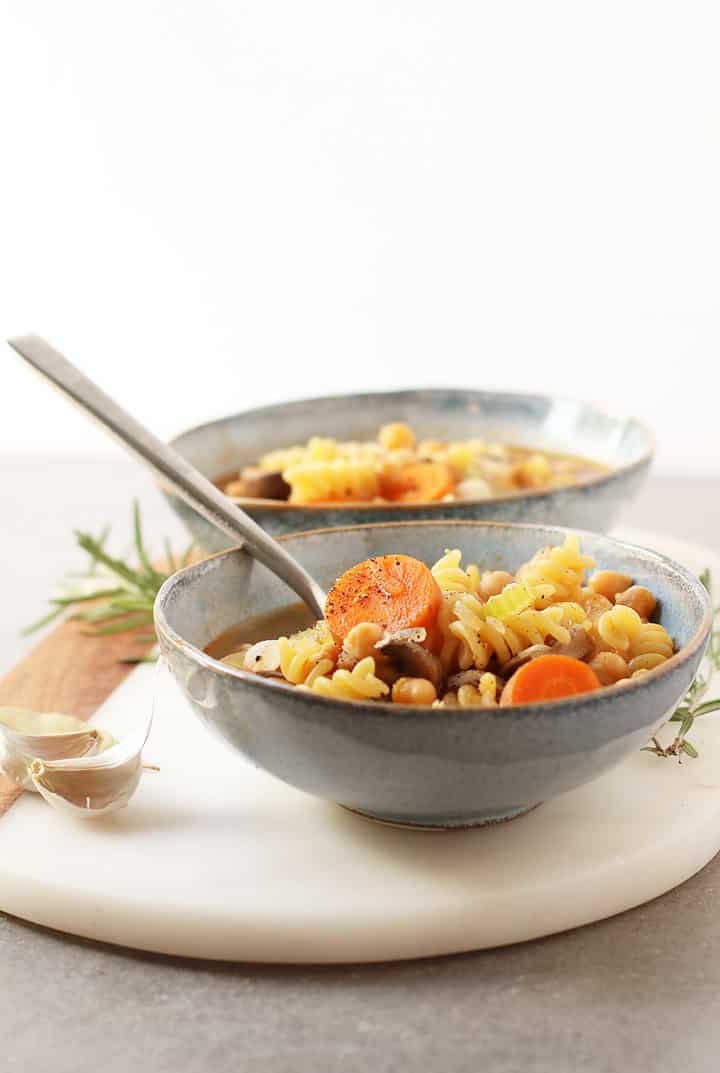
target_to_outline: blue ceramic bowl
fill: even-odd
[[[609,465],[610,471],[590,481],[543,492],[523,492],[487,500],[412,505],[368,503],[341,507],[291,505],[280,501],[253,499],[236,500],[257,522],[274,535],[347,524],[442,519],[500,520],[557,524],[600,531],[608,530],[626,501],[637,492],[647,472],[653,453],[653,436],[639,421],[611,414],[590,405],[531,395],[451,389],[437,389],[340,396],[299,401],[252,410],[194,428],[171,441],[174,448],[213,481],[257,460],[260,455],[275,448],[303,442],[313,435],[343,439],[373,439],[382,423],[399,420],[409,423],[422,438],[457,439],[480,438],[572,454]],[[212,552],[229,546],[226,538],[169,491],[163,494],[200,544]]]
[[[602,536],[581,533],[582,546],[602,567],[625,572],[659,596],[660,619],[677,643],[678,653],[642,679],[582,697],[509,709],[450,709],[415,708],[386,703],[337,701],[229,667],[202,651],[217,636],[246,618],[287,606],[293,599],[286,586],[241,550],[228,551],[180,571],[164,584],[156,601],[155,618],[161,649],[182,690],[197,715],[231,747],[263,769],[299,789],[387,822],[434,828],[463,827],[509,819],[558,794],[589,781],[646,743],[677,705],[697,670],[710,631],[711,613],[707,594],[700,582],[683,567],[655,553]],[[461,547],[467,560],[513,570],[542,546],[562,542],[566,531],[550,526],[438,522],[348,527],[286,537],[288,548],[326,588],[349,566],[372,555],[404,552],[431,563],[448,547]]]

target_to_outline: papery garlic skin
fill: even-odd
[[[28,771],[34,787],[50,805],[83,818],[95,818],[125,807],[137,789],[142,772],[142,751],[152,723],[150,718],[146,725],[102,753],[72,759],[48,760],[34,759]]]
[[[24,790],[36,790],[28,770],[33,760],[49,761],[97,755],[113,746],[116,742],[111,734],[88,725],[77,717],[56,713],[40,713],[20,708],[0,707],[0,771]]]
[[[94,818],[126,807],[138,786],[142,771],[141,759],[138,755],[117,768],[83,771],[54,770],[36,759],[30,766],[29,774],[34,788],[49,804],[82,817]]]

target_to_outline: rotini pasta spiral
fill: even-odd
[[[279,638],[280,668],[283,678],[295,685],[304,684],[322,662],[326,665],[321,673],[325,673],[334,666],[336,650],[326,622],[319,622],[316,626],[297,633],[288,638],[284,637]]]
[[[658,623],[642,623],[641,628],[632,640],[630,646],[630,660],[628,664],[631,675],[640,670],[651,670],[667,660],[673,655],[674,649],[673,641],[663,626]]]
[[[450,550],[446,549],[444,556],[435,563],[431,569],[432,574],[443,592],[477,592],[480,584],[480,571],[476,564],[469,564],[465,570],[461,564],[462,554],[459,549]]]
[[[283,471],[283,477],[291,487],[290,502],[298,504],[344,500],[367,501],[379,495],[379,477],[373,462],[336,458],[328,461],[303,462],[292,465]]]
[[[362,660],[350,671],[344,669],[336,670],[331,677],[320,675],[313,680],[309,687],[312,691],[324,696],[341,699],[362,700],[374,700],[386,696],[389,692],[389,686],[375,675],[375,661],[371,656]]]
[[[632,643],[639,635],[642,625],[642,621],[639,615],[631,608],[618,604],[603,613],[597,621],[596,627],[598,636],[601,642],[624,655],[629,653]]]
[[[456,661],[456,657],[461,644],[460,639],[451,631],[451,626],[456,620],[455,605],[457,598],[457,593],[452,591],[442,593],[442,600],[436,624],[436,628],[440,638],[439,658],[445,671],[449,671]]]
[[[552,586],[555,600],[580,602],[582,595],[585,572],[595,565],[594,559],[580,552],[578,537],[574,534],[568,534],[563,545],[545,548],[517,570],[517,578],[533,588],[548,585]]]
[[[517,654],[532,645],[545,643],[548,637],[561,644],[567,644],[570,639],[569,626],[587,623],[584,609],[578,604],[569,601],[539,610],[530,607],[502,621],[493,617],[485,618],[484,607],[473,595],[464,595],[455,602],[456,621],[449,624],[449,630],[461,643],[458,661],[461,668],[466,669],[473,666],[483,670],[494,656],[501,667]]]

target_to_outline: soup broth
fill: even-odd
[[[225,657],[240,650],[243,646],[250,645],[270,637],[290,636],[313,625],[314,620],[308,608],[303,603],[296,603],[275,610],[271,612],[251,617],[243,622],[231,627],[216,638],[205,648],[205,652],[214,659],[221,660]]]

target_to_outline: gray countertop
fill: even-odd
[[[720,1067],[720,861],[719,857],[681,888],[639,909],[583,929],[509,948],[417,962],[359,967],[292,968],[189,962],[106,947],[41,929],[0,914],[0,1069],[68,1073],[125,1073],[136,1068],[156,1073],[239,1070],[269,1073],[385,1073],[413,1069],[453,1073],[626,1073],[715,1073]],[[6,457],[0,458],[4,504],[2,534],[4,609],[0,622],[0,668],[7,669],[31,643],[16,636],[21,625],[39,614],[51,583],[76,560],[72,528],[98,530],[109,520],[122,535],[129,531],[129,504],[134,495],[142,502],[149,534],[181,534],[145,475],[125,459]],[[716,479],[653,478],[622,521],[720,548],[720,504]]]

